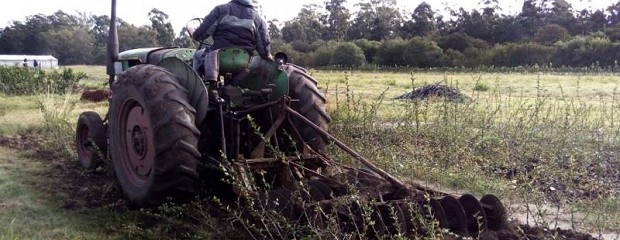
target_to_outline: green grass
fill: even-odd
[[[34,174],[47,166],[40,163],[24,157],[13,151],[0,147],[0,239],[97,239],[105,233],[96,229],[86,228],[84,222],[94,220],[87,216],[77,213],[64,211],[54,204],[53,196],[42,194],[39,188],[45,177]]]
[[[329,132],[389,172],[405,179],[427,181],[446,189],[455,189],[480,196],[487,193],[497,194],[507,203],[528,201],[534,204],[556,204],[564,210],[577,212],[586,217],[574,219],[575,225],[590,232],[603,231],[619,232],[620,223],[619,183],[611,180],[620,164],[616,157],[620,152],[620,135],[617,86],[618,76],[603,74],[595,75],[545,74],[433,73],[347,72],[310,70],[310,74],[318,80],[320,89],[327,93],[329,112],[333,119]],[[67,96],[45,95],[18,97],[0,96],[0,136],[10,136],[29,131],[44,133],[44,141],[56,140],[49,150],[58,150],[53,162],[45,161],[32,149],[20,153],[0,148],[0,239],[47,238],[55,239],[78,238],[192,237],[215,238],[231,235],[230,222],[240,220],[229,216],[224,221],[204,213],[213,210],[201,203],[185,206],[169,206],[149,212],[124,209],[113,199],[122,199],[119,190],[100,174],[94,176],[107,180],[80,193],[104,195],[101,206],[67,209],[63,206],[81,186],[70,176],[94,177],[77,169],[75,155],[70,148],[77,116],[84,111],[95,111],[104,116],[107,111],[107,102],[93,103],[78,101],[76,94]],[[426,101],[402,101],[392,99],[420,86],[437,83],[453,86],[472,99],[457,104],[436,99]],[[75,70],[85,72],[89,78],[80,81],[80,86],[103,88],[107,83],[104,66],[75,66]],[[355,164],[350,158],[331,149],[330,156],[343,162]],[[188,236],[177,236],[176,227],[193,229]],[[549,222],[553,221],[553,214],[549,214]]]

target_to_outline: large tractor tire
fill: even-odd
[[[197,189],[199,176],[196,170],[201,155],[197,149],[199,131],[194,124],[195,110],[188,102],[188,95],[186,90],[180,85],[173,74],[158,66],[145,64],[132,67],[121,76],[113,89],[113,94],[110,106],[109,124],[110,142],[110,152],[117,179],[128,199],[136,206],[155,206],[161,204],[169,198],[173,200],[185,200],[194,195]]]
[[[326,99],[317,87],[317,81],[306,73],[306,70],[298,66],[291,64],[286,64],[282,67],[287,73],[289,77],[289,96],[293,99],[299,100],[291,102],[291,108],[298,112],[304,116],[322,129],[326,131],[331,120],[325,109]],[[292,123],[299,131],[303,138],[311,148],[320,153],[324,153],[330,141],[305,123],[298,119],[293,118]]]
[[[105,158],[107,153],[106,128],[101,118],[98,113],[90,111],[80,113],[76,128],[76,147],[80,164],[86,169],[92,170],[98,167],[102,163]]]

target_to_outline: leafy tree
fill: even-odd
[[[543,8],[536,3],[536,0],[524,0],[522,7],[521,13],[517,15],[517,20],[523,29],[522,34],[523,32],[524,37],[529,38],[533,35],[538,28],[543,25],[543,19],[544,15],[543,12]]]
[[[435,14],[430,5],[425,2],[423,2],[416,7],[411,16],[411,20],[404,23],[403,30],[403,37],[410,38],[416,36],[428,36],[433,35],[436,31],[436,21],[434,16]]]
[[[604,29],[604,32],[607,37],[612,41],[615,42],[620,41],[620,25],[614,25],[614,26],[607,28]]]
[[[482,14],[477,10],[474,10],[470,13],[466,11],[461,7],[458,12],[455,13],[456,17],[457,17],[453,24],[454,26],[455,32],[459,32],[464,33],[472,37],[477,38],[483,39],[492,42],[493,40],[493,27],[489,21],[489,19]]]
[[[366,39],[357,39],[352,42],[359,47],[363,52],[367,63],[372,63],[374,59],[376,53],[381,43],[382,42],[368,40]]]
[[[544,66],[549,64],[555,52],[556,48],[550,46],[546,46],[535,43],[509,43],[496,46],[491,52],[491,62],[497,66],[513,67],[524,66],[533,66],[535,65]]]
[[[195,48],[197,47],[196,44],[189,34],[189,33],[186,27],[183,27],[183,28],[180,32],[177,38],[174,39],[174,46],[177,46],[187,48]]]
[[[617,60],[620,56],[620,45],[617,43],[613,43],[609,40],[610,39],[590,36],[577,36],[569,41],[558,44],[558,49],[553,59],[554,65],[561,66],[588,67],[593,65],[600,66],[614,66]]]
[[[278,28],[277,24],[278,20],[276,19],[272,19],[274,20],[268,21],[269,28],[268,26],[269,32],[269,34],[271,41],[276,41],[281,39],[282,38],[282,34],[280,29]]]
[[[84,26],[76,26],[71,28],[67,28],[51,29],[41,34],[46,40],[47,38],[48,53],[54,56],[59,60],[59,64],[67,65],[82,64],[93,64],[93,47],[94,37],[90,34],[88,29]]]
[[[408,43],[400,39],[394,39],[392,40],[382,41],[376,52],[373,62],[378,65],[389,66],[405,66],[406,62],[404,60],[403,53]]]
[[[18,54],[22,53],[22,49],[24,49],[24,39],[26,39],[26,33],[15,26],[24,25],[19,22],[13,22],[13,27],[7,27],[2,31],[2,35],[0,37],[0,53],[5,54]]]
[[[493,43],[519,42],[527,40],[526,32],[527,32],[523,25],[521,25],[519,17],[515,16],[505,16],[498,19],[494,26],[492,34],[493,36],[493,41],[490,42]]]
[[[552,45],[558,41],[565,40],[569,39],[571,36],[568,31],[568,30],[561,26],[557,24],[549,24],[540,28],[534,36],[533,41],[545,45]]]
[[[423,68],[436,67],[441,66],[444,60],[444,55],[443,51],[437,44],[437,43],[427,38],[419,37],[415,37],[408,41],[405,47],[403,55],[404,61],[406,65],[416,67]]]
[[[359,8],[359,10],[356,15],[348,32],[348,39],[352,40],[357,39],[366,39],[380,41],[380,40],[391,39],[398,37],[398,33],[401,27],[403,20],[395,0],[369,0],[356,4]]]
[[[608,7],[607,10],[609,16],[608,18],[608,22],[610,25],[614,25],[620,23],[620,1],[619,1],[614,4]]]
[[[438,44],[443,50],[450,49],[462,52],[469,48],[485,49],[489,48],[489,44],[485,41],[481,39],[477,39],[469,36],[469,35],[461,33],[453,33],[440,39]]]
[[[328,13],[327,17],[325,22],[326,26],[324,37],[325,40],[336,40],[341,41],[345,39],[347,31],[349,27],[349,20],[351,16],[348,9],[344,6],[343,6],[346,2],[346,0],[330,0],[325,2],[325,7]]]
[[[170,17],[165,13],[157,9],[158,8],[153,8],[148,14],[149,19],[151,22],[151,28],[156,32],[157,36],[157,42],[162,46],[172,46],[174,39],[174,31],[172,25],[168,19]]]
[[[597,10],[591,14],[589,20],[589,21],[592,25],[591,24],[592,28],[591,29],[587,29],[583,32],[587,32],[598,31],[604,28],[607,24],[606,17],[602,10]]]
[[[282,29],[282,37],[286,42],[290,42],[296,40],[300,40],[309,43],[321,39],[321,35],[324,26],[321,23],[321,17],[319,13],[319,9],[318,5],[313,4],[309,5],[304,5],[300,12],[293,20],[286,23]]]
[[[291,22],[286,22],[283,28],[282,29],[282,39],[286,42],[291,42],[297,40],[305,40],[307,39],[306,34],[304,30],[304,26],[298,21],[289,21]]]
[[[94,59],[92,63],[99,64],[106,64],[107,58],[107,48],[108,34],[110,22],[110,18],[105,15],[98,16],[94,15],[90,19],[89,26],[90,24],[90,34],[93,35],[93,52],[92,54]]]
[[[333,54],[332,58],[331,65],[341,66],[343,67],[352,68],[359,67],[366,63],[366,59],[363,50],[354,44],[349,42],[344,42],[336,45]]]
[[[556,24],[568,30],[572,33],[578,32],[578,29],[575,28],[577,22],[575,17],[573,14],[573,10],[572,5],[565,0],[554,0],[550,9],[545,9],[545,24]]]
[[[119,24],[118,31],[119,39],[123,39],[120,42],[119,50],[123,51],[131,49],[149,47],[154,47],[158,46],[157,34],[154,30],[147,26],[136,27],[135,25],[131,24],[119,19]]]

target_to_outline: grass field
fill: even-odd
[[[427,181],[443,188],[481,195],[487,193],[497,194],[512,210],[513,217],[548,227],[561,226],[617,238],[620,233],[620,152],[620,104],[618,91],[620,76],[611,74],[584,75],[570,74],[553,74],[423,73],[415,72],[407,73],[309,70],[309,74],[318,80],[320,89],[326,93],[329,112],[333,119],[330,130],[334,135],[389,172],[405,179]],[[94,173],[84,172],[77,167],[76,154],[72,152],[73,130],[79,113],[93,110],[105,115],[108,103],[91,103],[78,100],[78,95],[60,96],[43,94],[36,96],[0,96],[0,180],[0,239],[132,238],[138,236],[145,238],[216,238],[230,235],[231,228],[226,221],[199,213],[210,210],[203,206],[184,206],[181,210],[171,207],[154,213],[127,209],[117,186],[110,181],[110,168]],[[429,84],[442,84],[456,89],[468,97],[466,101],[452,102],[437,98],[414,101],[395,100],[394,98]],[[88,77],[80,82],[81,87],[104,88],[108,85],[104,66],[71,66],[75,70],[86,73]],[[174,228],[192,226],[191,236],[178,236]],[[98,186],[79,186],[84,179],[94,177]],[[332,156],[344,162],[352,161],[332,150]],[[200,219],[200,223],[180,219]],[[186,214],[188,208],[195,214]],[[97,199],[96,203],[85,201]]]

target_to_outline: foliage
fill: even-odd
[[[72,91],[81,78],[82,79],[86,77],[85,73],[75,72],[69,68],[64,68],[59,71],[57,70],[47,71],[33,70],[28,68],[18,67],[0,67],[0,93],[8,95],[30,95],[44,93],[63,94]]]
[[[325,2],[325,8],[328,12],[325,23],[326,27],[324,35],[324,40],[344,40],[349,27],[349,20],[351,16],[348,9],[343,5],[347,0],[331,0]]]
[[[551,45],[559,41],[566,40],[571,37],[568,31],[563,27],[557,24],[550,24],[542,27],[538,30],[534,36],[533,41],[545,45]]]
[[[347,42],[343,43],[337,44],[335,49],[333,53],[332,60],[330,65],[334,65],[341,66],[347,68],[356,68],[361,66],[366,63],[365,56],[363,50],[356,45],[352,43]]]
[[[154,8],[149,12],[148,16],[151,23],[151,28],[157,32],[157,39],[159,46],[172,46],[174,39],[174,31],[172,25],[168,20],[168,15],[162,11],[156,8]]]
[[[364,51],[366,64],[382,67],[405,66],[409,65],[433,68],[446,66],[485,67],[510,67],[532,65],[549,65],[571,67],[583,67],[587,66],[614,67],[620,55],[619,50],[615,45],[620,39],[620,4],[616,3],[604,9],[575,9],[565,0],[524,0],[519,12],[512,14],[500,14],[499,0],[482,1],[477,9],[450,9],[450,16],[442,16],[433,10],[438,8],[428,1],[419,4],[414,10],[400,9],[394,0],[364,0],[357,3],[355,12],[348,12],[346,0],[330,0],[319,4],[304,5],[293,20],[281,22],[275,19],[268,21],[270,34],[275,49],[281,46],[280,41],[291,44],[286,52],[305,67],[327,66],[324,60],[325,52],[318,52],[319,47],[332,40],[339,42],[347,41],[352,42]],[[14,21],[0,32],[0,54],[11,54],[54,55],[62,65],[73,64],[106,64],[106,45],[110,20],[108,16],[81,14],[77,16],[58,11],[50,15],[40,14],[26,17],[24,21]],[[151,25],[135,26],[119,19],[120,51],[144,47],[169,46],[194,47],[193,43],[185,31],[181,30],[176,38],[167,14],[155,7],[145,16],[150,21]],[[437,43],[444,55],[439,54],[435,47],[425,47],[404,59],[404,51],[415,51],[406,45],[415,43],[414,37],[424,37]],[[436,56],[443,59],[439,61],[432,57],[430,62],[421,62],[417,56]],[[534,59],[524,59],[524,54],[533,54]],[[352,64],[347,65],[360,66],[357,62]],[[611,41],[602,42],[598,38]]]
[[[403,56],[405,63],[409,66],[423,68],[442,66],[445,57],[442,49],[438,47],[437,43],[429,39],[420,37],[414,37],[413,39],[409,40],[403,52]]]
[[[365,39],[357,39],[352,42],[355,44],[360,48],[361,48],[364,53],[365,58],[367,63],[373,62],[374,57],[381,43],[377,41],[372,41]]]
[[[72,112],[79,101],[79,97],[68,92],[65,92],[60,98],[55,94],[44,94],[43,97],[37,100],[37,105],[43,116],[43,123],[42,133],[45,137],[40,150],[52,156],[66,158],[72,158],[76,156],[73,146],[74,133],[73,124],[71,124]]]
[[[406,64],[404,60],[403,53],[403,49],[405,49],[407,43],[401,39],[395,39],[393,40],[385,41],[381,42],[373,60],[373,62],[379,65],[388,66],[405,66]]]
[[[555,51],[554,48],[534,43],[526,43],[520,44],[508,43],[510,44],[501,45],[494,48],[491,52],[491,60],[493,65],[513,67],[522,66],[543,66],[548,65]]]

